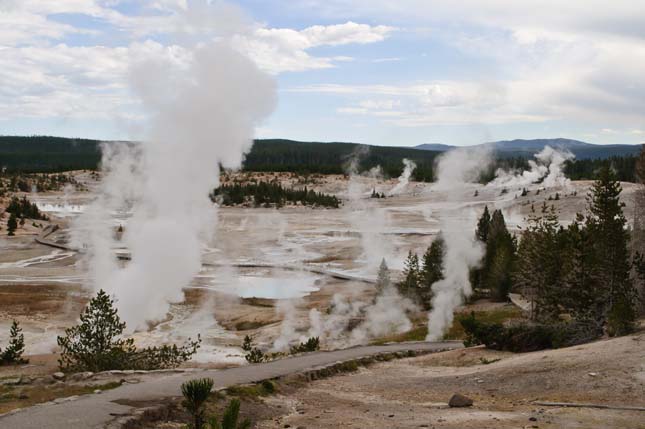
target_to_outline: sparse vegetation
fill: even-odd
[[[238,183],[229,184],[225,184],[214,190],[212,197],[214,201],[220,201],[224,205],[238,205],[247,203],[256,206],[272,206],[281,207],[288,203],[322,207],[337,208],[340,206],[340,201],[337,197],[317,192],[306,187],[299,189],[289,189],[282,187],[280,183],[266,182],[240,184]]]
[[[36,204],[29,201],[25,195],[23,198],[13,197],[5,210],[8,213],[15,216],[17,218],[23,219],[44,220],[46,221],[49,220],[47,216],[41,213]]]
[[[245,359],[250,363],[253,364],[257,363],[261,363],[267,360],[267,357],[263,351],[256,347],[254,347],[245,355]]]
[[[134,369],[145,370],[169,368],[175,367],[189,360],[199,347],[201,341],[200,337],[195,341],[188,340],[184,346],[166,345],[137,349],[133,339],[120,338],[126,327],[126,323],[121,321],[114,306],[113,300],[101,289],[94,298],[92,298],[80,317],[80,324],[65,330],[65,335],[57,338],[58,345],[61,349],[59,363],[61,370],[68,372],[83,371],[90,371],[95,372],[119,369]]]
[[[320,349],[320,342],[319,337],[312,337],[308,339],[308,340],[297,345],[295,345],[290,348],[290,354],[294,354],[310,352],[316,351]]]

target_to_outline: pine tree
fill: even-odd
[[[558,305],[560,289],[560,263],[559,250],[561,249],[558,236],[559,224],[555,209],[544,204],[537,215],[533,206],[527,229],[523,234],[518,248],[516,266],[513,276],[514,285],[531,301],[531,319],[536,320],[552,320],[554,315],[558,312]]]
[[[433,241],[423,256],[423,269],[421,270],[419,292],[420,301],[427,310],[430,306],[433,294],[432,289],[433,284],[443,279],[443,267],[445,252],[445,241],[440,233]]]
[[[511,275],[513,270],[515,260],[516,248],[515,240],[511,235],[506,226],[504,216],[500,210],[495,210],[492,215],[489,226],[484,263],[480,273],[480,279],[485,288],[491,291],[493,298],[502,301],[506,300],[512,285]]]
[[[0,363],[5,364],[18,364],[27,363],[28,361],[21,358],[25,348],[24,335],[22,334],[22,330],[19,326],[16,320],[13,320],[10,330],[10,339],[9,344],[0,355]]]
[[[16,215],[12,212],[7,223],[7,235],[10,236],[14,236],[16,230],[18,226]]]
[[[100,290],[96,297],[92,298],[80,317],[80,324],[65,330],[65,336],[59,336],[57,340],[58,344],[61,349],[61,355],[59,361],[61,368],[74,370],[81,369],[95,372],[122,367],[124,363],[118,360],[135,352],[134,340],[120,338],[127,324],[121,321],[112,299],[106,292]]]
[[[118,369],[141,369],[145,370],[169,368],[175,367],[188,360],[197,350],[201,341],[198,335],[197,341],[188,340],[185,345],[178,347],[174,345],[165,345],[137,350],[133,338],[125,339],[121,337],[127,325],[119,319],[113,300],[101,289],[96,296],[92,298],[80,317],[80,324],[65,330],[65,335],[57,337],[57,342],[61,350],[59,365],[63,371],[90,371],[95,372]]]
[[[491,217],[487,206],[485,206],[484,211],[478,222],[476,231],[476,235],[477,239],[486,244],[488,237],[488,232],[490,227]]]
[[[403,272],[404,278],[402,282],[398,286],[402,295],[413,298],[416,298],[419,282],[419,260],[417,255],[410,250],[408,256],[405,262],[405,267]]]
[[[586,225],[591,238],[591,247],[594,253],[594,266],[595,274],[605,288],[602,295],[598,297],[599,309],[599,316],[606,318],[608,322],[608,331],[612,334],[620,335],[631,331],[636,317],[635,305],[636,301],[636,292],[630,275],[631,267],[628,248],[629,233],[626,227],[627,222],[623,212],[624,203],[619,200],[622,188],[607,164],[601,170],[587,198],[589,203]]]
[[[388,267],[384,258],[383,258],[379,267],[376,285],[377,295],[381,294],[387,289],[391,286],[391,280],[389,271]]]
[[[560,304],[574,319],[593,321],[598,319],[596,309],[600,303],[598,298],[602,296],[602,286],[599,282],[594,270],[595,263],[588,230],[582,223],[584,219],[579,213],[575,222],[568,226],[564,233],[562,260],[562,290]]]

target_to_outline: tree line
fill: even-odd
[[[268,207],[272,206],[281,207],[288,203],[294,204],[299,203],[303,205],[336,208],[340,207],[340,201],[335,195],[330,195],[315,191],[306,187],[299,189],[291,189],[283,187],[280,183],[274,182],[261,182],[241,184],[240,183],[224,184],[214,190],[211,197],[213,201],[217,201],[226,206],[249,203],[255,206],[261,206]]]
[[[406,158],[415,162],[417,166],[412,177],[416,181],[433,182],[435,161],[440,152],[401,147],[370,146],[351,143],[336,143],[302,142],[280,139],[256,140],[243,165],[245,171],[291,172],[301,174],[344,174],[351,159],[363,148],[367,148],[358,165],[359,172],[367,171],[379,165],[386,177],[398,177],[403,169],[402,160]],[[7,172],[38,173],[87,169],[98,170],[101,158],[100,141],[85,139],[71,139],[47,136],[0,136],[0,168]],[[635,181],[635,156],[614,156],[607,158],[609,151],[605,150],[593,158],[568,161],[565,166],[565,174],[572,180],[590,180],[594,178],[601,165],[608,160],[620,181]],[[484,182],[492,180],[497,169],[526,169],[531,155],[519,155],[513,156],[498,156],[480,179]]]

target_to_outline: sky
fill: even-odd
[[[50,135],[104,139],[139,139],[147,117],[130,84],[130,65],[139,58],[167,58],[180,72],[199,46],[225,39],[277,80],[279,102],[270,118],[256,130],[259,138],[284,138],[308,141],[345,141],[407,147],[424,143],[463,145],[517,138],[571,138],[599,144],[645,144],[645,0],[350,0],[244,0],[227,2],[202,0],[0,0],[0,135]]]

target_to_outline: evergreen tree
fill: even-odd
[[[620,335],[630,331],[636,318],[635,306],[636,302],[636,292],[630,275],[631,267],[628,248],[629,233],[626,227],[627,222],[623,212],[624,203],[619,200],[622,188],[607,164],[601,169],[588,197],[588,215],[586,219],[586,226],[591,238],[591,247],[594,254],[594,274],[605,288],[602,295],[598,297],[599,308],[596,309],[601,317],[605,318],[608,322],[608,331],[612,334]]]
[[[18,364],[27,363],[28,361],[21,358],[25,348],[24,337],[22,330],[19,326],[16,320],[13,320],[10,330],[10,337],[9,344],[4,351],[0,353],[0,364]]]
[[[391,280],[389,271],[388,267],[384,258],[383,258],[378,270],[376,286],[377,295],[383,294],[382,293],[391,286]]]
[[[420,276],[419,297],[424,308],[429,309],[433,295],[432,290],[432,284],[443,279],[443,267],[445,252],[445,241],[440,233],[433,241],[423,256],[423,268]]]
[[[486,244],[488,237],[488,232],[490,227],[491,217],[487,206],[485,206],[484,211],[478,222],[476,231],[476,235],[477,239]]]
[[[514,265],[516,249],[515,241],[509,232],[506,227],[504,216],[500,210],[495,210],[490,221],[486,245],[486,252],[483,266],[480,272],[481,283],[490,291],[494,299],[502,301],[506,300],[512,284],[511,276]]]
[[[544,204],[537,215],[533,206],[528,222],[528,226],[521,239],[517,254],[516,268],[513,275],[514,285],[531,301],[531,319],[536,320],[553,320],[554,315],[559,312],[558,304],[560,291],[560,263],[559,250],[561,249],[559,239],[559,224],[555,209]]]
[[[418,256],[411,251],[410,250],[408,256],[405,262],[405,267],[403,273],[404,277],[403,281],[399,285],[399,289],[402,295],[413,298],[416,297],[419,283],[419,261]]]
[[[63,371],[90,371],[95,372],[118,369],[141,369],[145,370],[169,368],[175,367],[188,360],[197,350],[201,341],[198,336],[198,341],[187,340],[187,344],[180,347],[167,345],[145,348],[137,351],[132,338],[126,339],[121,337],[127,325],[119,319],[113,300],[101,289],[96,297],[92,298],[80,317],[80,324],[71,328],[65,329],[65,336],[58,336],[57,342],[61,350],[59,365]]]
[[[11,213],[7,223],[7,235],[10,236],[14,236],[18,225],[15,213]]]
[[[596,309],[600,303],[599,299],[602,295],[602,286],[594,272],[594,256],[591,245],[589,232],[583,223],[583,216],[579,214],[574,222],[564,232],[562,266],[562,289],[560,305],[574,318],[578,320],[599,321]]]

